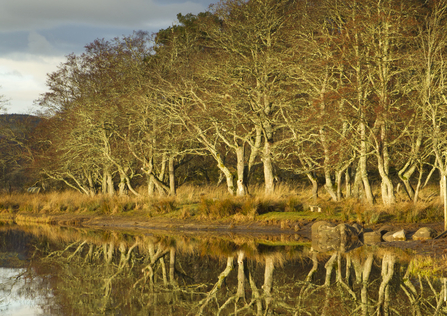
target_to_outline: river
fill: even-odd
[[[0,229],[0,315],[7,315],[258,315],[447,315],[445,272],[429,257],[414,256],[406,251],[370,246],[363,246],[347,251],[316,252],[310,242],[283,240],[278,236],[252,236],[232,234],[185,234],[180,232],[122,231],[97,230],[79,227],[63,227],[48,225],[2,225]]]

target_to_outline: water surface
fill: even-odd
[[[424,268],[424,264],[436,266],[429,259],[417,258],[403,251],[365,246],[346,252],[338,250],[327,252],[316,252],[309,243],[285,239],[278,236],[251,237],[227,234],[223,236],[183,234],[179,232],[165,233],[109,231],[51,226],[16,226],[2,226],[0,233],[0,314],[6,315],[312,315],[447,315],[446,284],[442,271]]]

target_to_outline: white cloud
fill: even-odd
[[[10,100],[8,108],[8,113],[27,113],[32,106],[34,100],[38,98],[40,94],[44,93],[48,90],[45,84],[46,80],[46,74],[56,71],[59,64],[65,60],[65,57],[38,57],[28,54],[17,54],[8,58],[0,58],[0,94]]]

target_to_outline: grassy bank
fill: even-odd
[[[101,195],[91,197],[72,191],[53,193],[0,195],[0,215],[4,218],[10,217],[32,221],[34,217],[51,223],[51,215],[66,214],[80,214],[94,216],[114,215],[115,216],[147,218],[160,217],[182,219],[192,219],[202,221],[230,221],[239,223],[258,221],[268,223],[291,223],[298,220],[327,219],[348,222],[354,221],[370,224],[390,222],[418,223],[443,221],[443,208],[437,198],[433,198],[432,190],[426,190],[427,196],[422,196],[419,202],[415,204],[398,196],[399,202],[390,208],[386,208],[379,204],[372,206],[367,205],[356,199],[345,199],[339,202],[331,202],[328,197],[322,194],[316,204],[321,208],[321,213],[311,212],[310,207],[314,205],[311,198],[311,191],[307,188],[294,188],[286,186],[279,186],[274,195],[269,196],[262,194],[262,188],[251,188],[250,196],[242,198],[229,196],[224,188],[200,187],[191,186],[180,188],[176,197],[150,197],[143,195],[137,197],[133,196],[113,197]]]

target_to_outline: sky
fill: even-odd
[[[47,74],[57,71],[57,66],[66,60],[66,56],[72,53],[81,54],[84,50],[84,46],[99,38],[108,40],[122,36],[130,35],[135,31],[142,30],[154,33],[161,29],[166,28],[176,23],[176,15],[180,13],[184,14],[191,13],[196,14],[207,10],[210,4],[218,2],[213,0],[192,0],[188,1],[180,0],[0,0],[0,95],[9,100],[6,112],[11,113],[31,114],[40,108],[33,103],[40,95],[48,91],[46,84]]]

